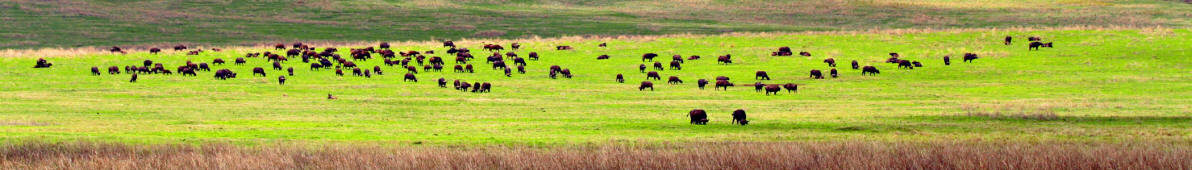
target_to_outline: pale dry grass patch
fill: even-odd
[[[35,168],[94,169],[325,169],[586,169],[851,169],[895,168],[906,169],[1144,169],[1183,169],[1192,165],[1192,150],[1185,144],[1142,141],[1110,144],[997,142],[909,142],[895,143],[853,142],[741,143],[616,144],[612,145],[545,147],[506,146],[420,147],[344,146],[305,147],[284,145],[241,147],[224,144],[184,145],[157,145],[139,146],[120,144],[77,142],[55,143],[42,142],[10,143],[0,148],[0,166],[22,169]]]

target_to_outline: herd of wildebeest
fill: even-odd
[[[264,62],[253,62],[271,65],[272,71],[280,71],[284,70],[286,74],[277,77],[278,85],[285,85],[286,76],[294,76],[294,68],[282,65],[291,58],[301,58],[302,63],[309,63],[309,70],[333,72],[338,76],[345,76],[344,70],[350,70],[353,76],[370,78],[374,75],[384,75],[383,67],[379,65],[368,69],[357,65],[354,61],[366,61],[376,56],[383,58],[384,65],[390,67],[399,66],[407,71],[402,81],[417,82],[418,66],[422,67],[421,72],[440,72],[445,66],[444,60],[439,56],[425,57],[435,54],[435,50],[425,51],[408,51],[396,52],[390,49],[390,44],[382,42],[376,47],[354,48],[349,50],[348,58],[342,57],[336,48],[324,48],[320,51],[309,45],[298,42],[290,45],[276,43],[275,49],[285,53],[276,53],[269,51],[250,53],[232,60],[234,65],[243,65],[256,58],[265,58]],[[124,67],[108,66],[106,72],[111,75],[125,73],[131,76],[129,82],[136,82],[139,74],[161,74],[168,75],[177,73],[183,76],[197,76],[197,72],[210,72],[213,67],[227,63],[221,58],[215,58],[209,63],[187,61],[172,71],[166,68],[164,63],[148,60]],[[514,67],[519,74],[526,74],[527,60],[514,53],[522,47],[519,43],[511,43],[509,52],[502,53],[506,47],[496,44],[484,44],[483,49],[493,54],[485,59],[493,70],[503,70],[506,77],[512,77]],[[642,62],[653,62],[653,71],[648,71],[648,64],[639,64],[638,71],[646,75],[646,80],[641,82],[638,88],[640,92],[646,89],[654,90],[654,83],[649,80],[661,80],[661,75],[657,72],[665,69],[680,70],[686,61],[699,60],[701,56],[695,55],[684,58],[680,55],[674,55],[667,68],[660,62],[653,60],[660,56],[655,53],[642,54]],[[470,61],[474,58],[469,49],[458,47],[451,41],[445,41],[441,44],[446,48],[446,53],[455,57],[454,73],[475,73],[474,68]],[[798,85],[793,83],[779,84],[765,84],[758,82],[753,84],[755,91],[776,95],[784,89],[789,93],[797,93]],[[458,79],[453,81],[453,89],[478,93],[491,92],[492,84],[487,82],[475,82],[471,83]],[[699,89],[704,89],[707,84],[714,83],[714,89],[726,90],[734,85],[727,76],[717,76],[714,82],[704,79],[698,79],[696,84]],[[899,69],[912,69],[923,66],[922,62],[900,59],[899,53],[889,53],[889,57],[885,62],[897,65]],[[548,76],[553,80],[561,76],[568,79],[572,77],[572,70],[552,64],[549,68]],[[702,125],[708,122],[706,110],[694,109],[687,114],[692,124]],[[877,68],[871,65],[862,66],[857,60],[851,60],[851,70],[861,70],[861,76],[881,74]],[[220,80],[236,78],[238,73],[226,68],[214,71],[214,78]],[[1040,37],[1029,37],[1028,50],[1037,50],[1041,47],[1053,47],[1051,42],[1042,43]],[[739,109],[732,112],[732,124],[748,125],[744,109]],[[827,58],[822,61],[828,66],[828,76],[835,78],[841,76],[836,68],[836,58]],[[780,47],[770,56],[793,56],[794,52],[788,47]],[[717,56],[717,64],[733,64],[732,54]],[[809,71],[810,79],[825,79],[824,72],[815,68]],[[262,67],[256,67],[252,69],[252,76],[266,77],[268,70]],[[39,58],[34,68],[47,68],[54,65],[43,58]],[[768,73],[764,71],[755,71],[755,80],[770,80]],[[962,62],[971,62],[979,57],[976,53],[964,53]],[[676,76],[668,76],[667,84],[683,84],[682,80]],[[448,83],[447,78],[439,78],[436,82],[440,88],[446,88]],[[526,58],[536,62],[540,56],[535,52],[529,52]],[[91,67],[91,74],[98,76],[103,74],[101,67]],[[108,51],[121,54],[126,53],[121,47],[111,47]],[[625,83],[624,75],[616,73],[615,82]],[[188,50],[187,55],[199,55],[204,49]],[[951,65],[951,56],[943,56],[943,65]],[[173,46],[174,51],[183,51],[189,48],[184,45]],[[1004,40],[1004,45],[1012,45],[1013,38],[1007,35]],[[572,46],[556,46],[555,50],[574,50]],[[159,54],[162,50],[158,48],[151,48],[147,50],[152,54]],[[808,57],[812,56],[811,52],[801,51],[798,55]],[[603,60],[611,58],[607,55],[599,55],[595,60]],[[334,95],[328,94],[328,99],[336,99]],[[597,47],[606,47],[607,43],[601,43]],[[506,64],[506,60],[512,60],[512,66]],[[221,51],[217,47],[210,51]]]

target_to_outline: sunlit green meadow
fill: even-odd
[[[380,56],[356,63],[365,68],[381,65],[385,74],[367,78],[351,76],[338,77],[331,70],[313,71],[297,58],[284,63],[296,71],[283,86],[275,82],[285,72],[272,70],[264,58],[250,58],[246,65],[235,65],[230,61],[249,52],[283,52],[272,48],[232,49],[187,57],[184,52],[109,54],[45,58],[54,64],[53,68],[32,69],[38,54],[0,59],[0,137],[4,140],[90,140],[135,143],[180,143],[225,142],[248,144],[283,142],[314,143],[384,143],[406,145],[545,145],[620,142],[790,141],[875,140],[884,141],[959,140],[990,141],[1092,141],[1145,140],[1186,141],[1192,138],[1192,33],[1187,29],[1147,29],[1143,30],[1081,30],[1025,31],[983,30],[911,32],[691,35],[605,39],[572,38],[521,40],[520,56],[536,51],[543,59],[529,62],[528,73],[508,77],[484,64],[482,42],[507,45],[515,40],[460,41],[456,44],[473,50],[476,73],[453,73],[453,60],[437,42],[401,43],[393,50],[436,50],[431,56],[444,56],[448,66],[441,72],[419,72],[417,83],[401,81],[406,69],[382,65]],[[217,57],[229,61],[226,65],[212,65],[213,70],[227,68],[239,73],[239,78],[215,80],[212,72],[199,72],[199,76],[141,75],[137,83],[128,83],[129,74],[106,75],[107,66],[139,65],[145,59],[162,62],[171,70],[187,61],[208,62]],[[646,76],[637,70],[643,53],[660,53],[659,62],[668,63],[672,55],[700,55],[703,59],[686,61],[682,70],[660,70],[663,80],[654,82],[656,91],[638,91],[637,86]],[[773,79],[759,82],[800,84],[799,92],[766,96],[752,88],[754,71],[767,71]],[[469,93],[436,86],[437,78],[494,83],[492,93]],[[728,75],[737,86],[724,91],[696,88],[696,80]],[[841,77],[818,80],[807,78],[809,69],[830,70],[821,60],[835,57]],[[908,71],[883,62],[892,51],[925,65]],[[709,110],[711,123],[702,126],[688,124],[685,115],[692,108]],[[812,53],[813,57],[773,57],[768,54],[782,46]],[[553,64],[572,70],[574,79],[549,79],[546,69]],[[729,125],[731,110],[746,109],[752,124],[745,126]],[[1039,36],[1057,47],[1028,52],[1027,36]],[[863,76],[848,65],[852,60],[881,69],[879,76]],[[734,64],[716,64],[716,55],[733,54]],[[962,63],[960,57],[969,51],[982,57],[971,63]],[[664,80],[671,75],[684,79],[684,85],[667,85]],[[269,77],[252,76],[252,67],[266,68]],[[1003,36],[1015,36],[1014,45],[1001,45]],[[106,73],[98,77],[90,74],[92,66],[98,66]],[[576,50],[556,51],[555,45],[571,45]],[[626,84],[615,83],[615,74],[625,74]],[[944,55],[952,55],[952,66],[942,65]],[[340,46],[342,56],[349,49],[364,46]],[[595,60],[601,54],[613,56],[608,60]],[[328,94],[336,95],[337,100],[325,100]],[[604,41],[609,47],[596,47]]]

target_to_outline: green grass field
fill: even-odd
[[[288,41],[334,41],[338,42],[451,39],[483,37],[507,38],[550,37],[569,35],[654,35],[684,33],[711,34],[730,32],[793,32],[813,30],[835,30],[1048,27],[1086,26],[1107,27],[1192,27],[1192,4],[1177,0],[1014,0],[999,1],[979,0],[796,0],[752,1],[700,0],[469,0],[457,1],[435,0],[347,0],[343,1],[311,0],[299,1],[279,0],[229,1],[194,0],[13,0],[0,3],[0,41],[0,49],[27,49],[53,47],[87,47],[132,46],[141,47],[166,44],[215,45],[221,46]]]
[[[229,50],[192,56],[175,53],[153,55],[140,51],[122,55],[103,54],[46,58],[55,65],[47,69],[32,69],[37,53],[22,57],[0,58],[0,137],[4,140],[88,140],[127,143],[183,143],[226,142],[246,144],[275,143],[382,143],[404,145],[547,145],[619,142],[814,141],[872,140],[885,141],[1111,141],[1134,140],[1187,141],[1192,134],[1192,71],[1192,31],[1185,29],[1150,29],[1142,30],[1080,30],[1024,31],[986,30],[919,32],[762,34],[645,37],[622,39],[590,39],[574,38],[518,40],[524,47],[516,53],[538,52],[543,59],[529,62],[527,74],[515,74],[509,79],[483,62],[481,41],[461,41],[456,44],[471,48],[478,57],[476,74],[452,73],[450,57],[443,72],[419,73],[417,83],[400,81],[405,69],[382,66],[387,74],[370,78],[334,75],[332,71],[312,71],[298,59],[284,63],[296,70],[284,87],[274,81],[284,72],[269,70],[269,77],[251,76],[251,67],[270,68],[264,58],[250,58],[247,65],[232,65],[231,60],[248,52],[274,51],[270,49]],[[188,61],[210,62],[214,57],[230,61],[228,65],[213,65],[213,69],[229,68],[240,74],[238,78],[222,81],[212,78],[213,72],[200,72],[196,78],[176,75],[141,75],[138,83],[128,83],[129,74],[92,76],[89,67],[139,65],[145,59],[166,63],[168,69]],[[753,71],[765,70],[774,78],[763,83],[800,83],[800,92],[766,96],[747,86],[732,87],[727,91],[699,90],[694,81],[727,75],[738,85],[753,84]],[[659,70],[665,80],[656,82],[656,91],[637,91],[637,84],[646,78],[636,70],[643,53],[654,52],[664,56],[656,61],[669,62],[669,55],[701,55],[704,59],[687,61],[682,70]],[[435,86],[435,79],[493,82],[492,93],[468,93]],[[807,78],[808,69],[829,69],[821,60],[830,56],[840,61],[841,77],[816,80]],[[910,70],[897,69],[895,64],[882,63],[889,52],[899,52],[904,59],[921,61],[926,66]],[[709,110],[712,122],[705,126],[687,125],[686,112],[697,108]],[[782,45],[813,53],[813,57],[770,57],[769,53]],[[401,43],[394,50],[435,50],[446,57],[438,43]],[[747,127],[728,124],[731,110],[746,109],[752,121]],[[571,69],[576,76],[571,79],[548,79],[547,66],[556,65]],[[877,76],[864,76],[848,67],[850,60],[877,67],[883,72]],[[1040,36],[1057,47],[1028,52],[1026,36]],[[733,54],[735,62],[730,65],[715,64],[715,55]],[[972,63],[962,63],[959,56],[969,51],[982,57]],[[356,62],[367,69],[382,63],[380,57]],[[667,76],[680,76],[686,84],[665,85]],[[1011,35],[1019,40],[1012,46],[1001,45],[1001,37]],[[619,73],[627,76],[626,84],[614,83],[613,76]],[[575,51],[555,51],[554,45],[572,45]],[[944,67],[941,56],[953,55],[953,65]],[[612,60],[594,60],[600,54],[609,54]],[[334,94],[339,100],[325,100],[326,94]],[[486,41],[507,44],[512,40]],[[610,47],[595,47],[605,41]]]

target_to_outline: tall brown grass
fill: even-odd
[[[246,147],[219,144],[197,145],[132,145],[77,142],[73,143],[57,143],[37,142],[3,145],[0,149],[0,167],[20,169],[1187,169],[1192,168],[1192,145],[1161,142],[1129,142],[1109,144],[1061,143],[1033,143],[1023,142],[997,143],[968,141],[964,142],[810,142],[788,143],[698,143],[651,145],[614,144],[610,145],[544,148],[522,147],[433,147],[399,148],[357,146],[310,148],[276,146]]]

